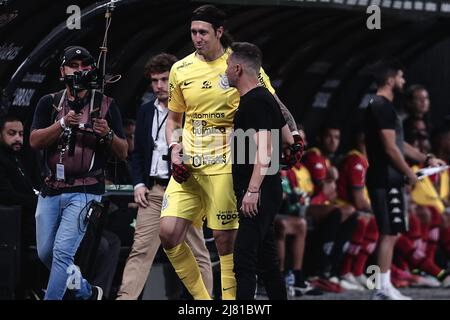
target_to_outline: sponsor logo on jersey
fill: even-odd
[[[178,70],[182,68],[186,67],[193,64],[193,62],[188,62],[184,61],[177,67],[177,71]]]
[[[201,166],[204,165],[225,164],[227,163],[227,159],[226,154],[221,154],[223,155],[196,155],[192,156],[192,166],[196,168]]]
[[[222,225],[226,225],[233,222],[237,219],[238,219],[238,214],[237,212],[227,211],[219,211],[219,212],[216,216],[218,220],[219,221],[220,221]]]
[[[174,88],[175,88],[173,83],[169,83],[168,101],[171,102],[173,96],[173,92]]]
[[[219,76],[219,87],[224,90],[226,90],[230,88],[228,79],[226,75],[227,74],[222,74],[220,75]]]
[[[212,88],[211,81],[207,80],[208,81],[203,81],[202,88],[203,89],[208,89]]]
[[[225,114],[224,112],[220,113],[219,112],[215,113],[194,113],[192,116],[192,118],[197,119],[214,119],[225,118]]]

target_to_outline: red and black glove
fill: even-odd
[[[172,176],[176,182],[180,183],[180,184],[188,180],[191,174],[183,163],[177,164],[171,162],[171,166]],[[171,158],[172,150],[176,145],[173,146],[169,148],[169,154]],[[180,157],[181,155],[181,148],[180,150]]]
[[[304,153],[304,144],[303,140],[300,135],[293,135],[294,141],[294,143],[284,150],[284,158],[283,163],[287,168],[291,168],[297,163],[299,163]]]
[[[175,180],[177,182],[181,184],[183,182],[187,181],[191,175],[187,168],[183,165],[185,164],[172,164],[172,176]]]

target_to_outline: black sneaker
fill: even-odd
[[[304,295],[316,296],[324,294],[322,293],[324,292],[319,289],[314,287],[307,281],[303,281],[302,283],[296,283],[298,284],[294,285],[295,294],[298,298]]]
[[[92,286],[91,289],[92,290],[91,297],[90,296],[89,300],[102,300],[103,295],[103,291],[101,287],[97,286]]]

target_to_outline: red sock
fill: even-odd
[[[441,216],[439,212],[433,207],[429,207],[431,214],[431,220],[430,225],[427,236],[427,243],[426,254],[428,258],[429,259],[433,261],[435,260],[436,251],[440,236],[439,227],[441,224]]]
[[[357,225],[352,235],[351,242],[355,244],[360,245],[362,244],[368,223],[367,223],[362,219],[357,219]]]
[[[437,276],[441,270],[432,260],[428,259],[425,253],[425,249],[426,243],[422,240],[420,231],[420,222],[414,215],[410,215],[410,229],[407,236],[404,234],[401,235],[398,240],[395,247],[396,253],[400,256],[398,260],[404,259],[408,261],[410,268],[418,268],[423,271],[434,276]]]
[[[341,270],[341,274],[344,275],[348,273],[352,272],[352,267],[354,263],[355,257],[358,255],[362,245],[366,227],[367,226],[366,222],[362,219],[357,219],[357,224],[355,229],[353,232],[352,237],[348,246],[346,252]]]
[[[422,238],[422,230],[420,221],[418,217],[414,213],[409,213],[408,216],[409,223],[409,227],[408,231],[402,234],[399,238],[396,244],[395,248],[397,253],[406,261],[410,270],[417,268],[419,263],[425,258],[425,253],[421,254],[422,253],[419,249],[416,253],[416,247],[418,247]],[[416,254],[416,256],[413,255]]]
[[[395,265],[400,269],[404,271],[408,269],[409,269],[408,263],[406,259],[402,256],[404,255],[397,255],[395,258]]]
[[[421,230],[422,230],[420,221],[418,217],[414,214],[410,214],[408,215],[409,223],[409,229],[404,235],[410,239],[410,240],[414,241],[422,237],[422,233]]]
[[[405,234],[401,234],[397,241],[395,245],[395,251],[396,259],[401,262],[402,262],[403,266],[400,268],[404,269],[404,263],[405,261],[410,262],[410,258],[413,254],[415,250],[413,241],[406,236]],[[416,266],[412,266],[413,268]]]
[[[402,256],[406,258],[411,268],[418,268],[423,271],[436,277],[442,270],[431,260],[426,257],[425,250],[425,245],[422,239],[417,239],[414,243],[409,239],[403,235],[399,239],[396,245],[396,250],[403,252]]]
[[[442,269],[437,266],[433,261],[427,258],[425,258],[419,265],[420,270],[424,271],[429,274],[436,277],[442,270]]]
[[[375,250],[379,235],[377,226],[376,221],[374,217],[372,217],[369,222],[366,226],[364,237],[362,242],[361,249],[357,256],[355,257],[353,267],[353,274],[356,276],[361,276],[364,272],[364,268],[366,264],[368,258]]]
[[[398,260],[403,261],[407,261],[409,269],[418,268],[421,262],[426,258],[425,253],[425,249],[423,245],[420,221],[415,214],[408,214],[409,224],[409,230],[405,233],[401,234],[396,243],[395,248],[395,252],[398,257]]]
[[[354,263],[354,258],[356,257],[352,255],[347,253],[344,258],[341,271],[341,275],[344,275],[352,271],[352,267]]]

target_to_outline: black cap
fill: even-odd
[[[70,46],[65,49],[61,60],[61,66],[66,65],[71,61],[75,59],[77,59],[81,60],[87,65],[93,65],[95,64],[95,60],[88,50],[80,46]]]

